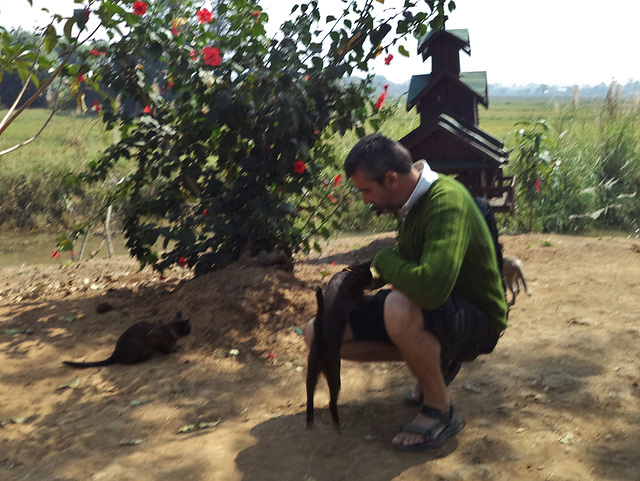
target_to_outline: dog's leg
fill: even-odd
[[[314,349],[311,350],[308,361],[308,366],[306,382],[307,399],[306,418],[307,427],[309,428],[313,426],[314,420],[314,395],[318,380],[321,371],[320,364]]]
[[[520,270],[520,276],[525,292],[528,296],[531,296],[531,294],[528,289],[527,286],[523,273]]]
[[[341,387],[340,368],[340,359],[338,354],[335,358],[330,360],[327,364],[326,378],[329,387],[330,399],[329,406],[332,419],[335,427],[339,430],[340,428],[340,424],[337,405],[339,392]]]

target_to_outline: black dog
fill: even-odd
[[[364,302],[364,288],[371,286],[372,278],[369,262],[361,264],[350,266],[333,276],[330,280],[324,297],[320,288],[316,289],[316,295],[318,310],[314,325],[314,337],[310,348],[306,381],[307,397],[307,427],[312,426],[314,419],[314,394],[318,379],[321,373],[325,374],[329,388],[330,396],[330,412],[334,425],[339,428],[339,421],[337,407],[338,394],[341,386],[340,377],[340,348],[350,309]]]

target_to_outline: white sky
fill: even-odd
[[[461,53],[461,66],[464,71],[486,70],[489,82],[506,85],[536,83],[563,85],[592,85],[613,80],[624,83],[631,79],[640,81],[640,64],[636,50],[640,43],[640,0],[500,0],[456,0],[457,9],[450,14],[447,28],[468,28],[470,37],[471,56]],[[46,23],[47,16],[37,14],[42,5],[68,16],[74,7],[73,0],[34,0],[34,8],[30,8],[27,0],[0,0],[0,24],[6,27],[22,26],[28,28]],[[416,41],[409,36],[405,45],[412,55],[408,59],[393,51],[394,58],[390,66],[384,66],[383,55],[376,60],[375,72],[384,75],[393,82],[405,82],[414,74],[429,73],[430,65],[415,54],[417,47]],[[270,16],[269,29],[274,30],[288,15],[295,0],[262,0],[261,4]],[[323,14],[340,13],[344,4],[339,0],[320,0]],[[405,0],[385,0],[385,7],[396,5]],[[203,5],[207,7],[208,0],[203,0]]]

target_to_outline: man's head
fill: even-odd
[[[371,134],[364,137],[355,145],[347,156],[344,165],[345,174],[349,179],[358,170],[360,169],[368,173],[370,179],[382,184],[385,176],[387,172],[392,171],[402,174],[410,172],[413,162],[410,152],[403,146],[399,143],[391,139],[380,134]]]
[[[394,212],[400,209],[410,195],[417,182],[419,175],[412,167],[413,162],[409,151],[399,143],[379,134],[372,134],[362,138],[353,148],[347,156],[344,165],[345,174],[351,179],[356,189],[362,193],[363,201],[368,204],[372,204],[379,212]]]

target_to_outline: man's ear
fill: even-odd
[[[397,172],[393,171],[389,171],[385,174],[384,181],[384,186],[388,188],[397,188],[399,179],[399,175]]]

